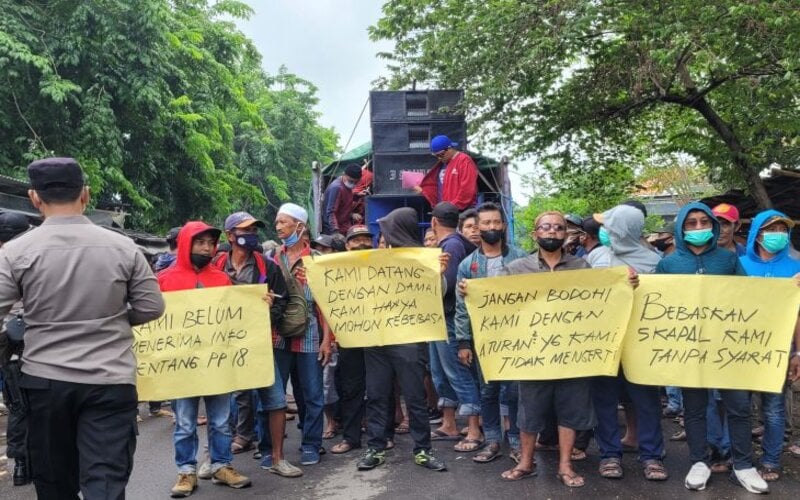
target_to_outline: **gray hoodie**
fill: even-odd
[[[628,266],[633,268],[639,273],[653,273],[660,259],[658,255],[642,243],[641,236],[644,225],[644,215],[639,209],[626,205],[619,205],[603,213],[603,226],[609,234],[611,242],[611,251],[610,266]]]

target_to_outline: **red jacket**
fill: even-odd
[[[475,205],[477,200],[477,190],[478,168],[470,156],[462,152],[458,152],[446,165],[441,199],[438,199],[438,179],[442,163],[438,162],[424,177],[420,185],[423,195],[433,208],[438,202],[446,201],[454,204],[458,209],[462,211]]]
[[[177,251],[175,264],[159,273],[157,277],[162,291],[171,291],[232,285],[228,275],[210,264],[199,270],[195,270],[190,258],[193,238],[199,234],[214,228],[201,221],[190,221],[185,224],[180,231],[177,238]]]

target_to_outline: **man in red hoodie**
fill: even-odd
[[[171,291],[232,285],[228,275],[209,264],[216,253],[217,244],[221,231],[200,221],[190,221],[183,226],[177,237],[177,254],[175,264],[161,272],[157,277],[162,291]],[[231,467],[233,457],[231,452],[232,434],[230,422],[231,394],[203,396],[208,418],[208,437],[214,484],[223,484],[237,489],[249,486],[251,481]],[[179,472],[177,482],[170,492],[173,498],[190,496],[197,487],[197,453],[198,449],[197,420],[199,397],[177,399],[174,406],[176,421],[173,439],[176,463]]]
[[[458,144],[453,142],[446,136],[440,135],[433,138],[430,145],[431,152],[438,160],[434,166],[424,177],[420,185],[413,189],[423,195],[432,208],[441,202],[450,202],[462,211],[475,206],[477,201],[477,190],[478,168],[470,156],[455,149]]]

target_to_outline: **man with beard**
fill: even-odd
[[[506,225],[505,217],[500,207],[492,202],[486,202],[477,208],[477,219],[481,243],[480,247],[461,262],[458,268],[458,282],[463,284],[462,280],[498,276],[502,268],[510,263],[527,255],[524,250],[506,244],[504,240]],[[472,458],[477,463],[488,463],[501,455],[500,446],[502,439],[502,422],[500,412],[500,394],[503,389],[510,395],[509,408],[510,427],[507,433],[512,460],[519,461],[519,430],[517,426],[517,399],[518,386],[516,382],[499,381],[487,382],[480,376],[481,415],[486,442],[486,447]],[[457,294],[455,325],[456,323],[455,337],[458,343],[458,355],[460,362],[467,366],[471,366],[474,358],[474,349],[469,315],[462,294]]]

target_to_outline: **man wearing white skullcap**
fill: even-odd
[[[286,203],[279,208],[275,221],[275,227],[282,244],[271,256],[280,267],[289,286],[290,280],[294,280],[303,292],[308,306],[308,319],[305,334],[289,337],[273,334],[274,357],[280,378],[276,383],[282,383],[285,390],[290,374],[290,370],[293,364],[297,366],[298,384],[293,386],[296,395],[301,395],[305,410],[301,424],[302,435],[301,448],[301,465],[311,465],[319,462],[322,444],[324,395],[323,390],[323,367],[328,363],[331,353],[331,332],[315,305],[308,287],[302,261],[303,256],[313,255],[308,241],[301,237],[307,226],[308,212],[300,206],[292,203]]]

